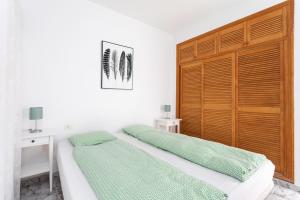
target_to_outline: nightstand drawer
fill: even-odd
[[[24,139],[22,141],[22,147],[27,147],[41,145],[45,144],[49,144],[49,137],[40,137],[36,138],[32,138]]]

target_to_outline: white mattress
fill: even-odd
[[[263,200],[273,188],[273,182],[272,180],[275,168],[271,161],[267,161],[251,178],[244,182],[241,182],[233,178],[197,165],[172,154],[149,145],[123,133],[117,133],[116,136],[121,139],[145,151],[155,157],[161,159],[188,174],[200,180],[202,180],[218,188],[229,195],[229,200]],[[74,159],[72,155],[72,149],[73,147],[68,140],[63,140],[58,145],[57,159],[61,181],[64,198],[66,200],[95,200],[97,199],[94,193]]]

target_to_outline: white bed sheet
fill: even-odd
[[[116,133],[115,136],[125,141],[157,158],[161,159],[188,174],[200,180],[202,180],[218,188],[229,195],[229,200],[263,200],[271,190],[273,186],[272,178],[274,173],[275,166],[268,160],[251,178],[244,182],[240,182],[233,178],[200,166],[172,154],[149,145],[123,133]],[[94,193],[74,159],[73,160],[72,151],[73,147],[68,140],[63,140],[58,145],[57,159],[61,181],[63,193],[65,200],[95,200],[97,199]]]

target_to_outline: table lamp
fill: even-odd
[[[169,115],[171,111],[171,105],[164,105],[163,109],[166,114],[166,118],[165,116],[166,119],[170,119],[170,116]]]
[[[29,114],[29,119],[31,120],[35,120],[35,129],[29,129],[30,133],[38,133],[43,131],[41,129],[37,129],[37,120],[43,119],[43,107],[30,107]]]

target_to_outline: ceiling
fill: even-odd
[[[91,0],[94,2],[123,14],[170,33],[175,33],[188,24],[195,23],[198,19],[202,19],[214,11],[220,9],[235,7],[235,9],[237,4],[242,7],[243,5],[249,7],[249,5],[255,6],[255,3],[260,3],[264,2],[276,4],[282,0],[215,0]]]

